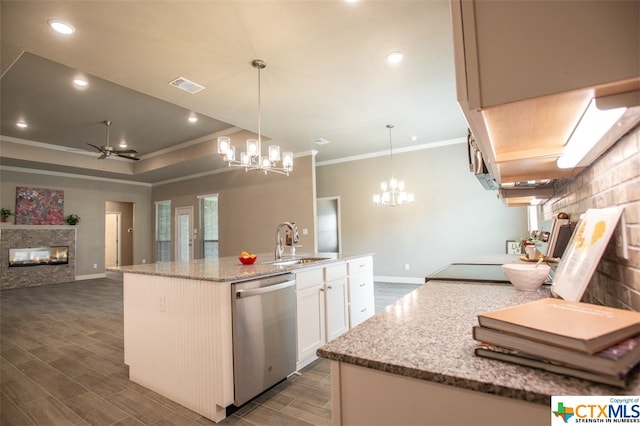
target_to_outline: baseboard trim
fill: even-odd
[[[80,275],[76,275],[75,280],[77,281],[82,280],[95,279],[104,278],[106,277],[106,273],[100,273],[100,274]]]
[[[374,281],[377,282],[391,283],[412,284],[416,284],[420,285],[425,283],[425,277],[403,277],[381,276],[374,276]]]

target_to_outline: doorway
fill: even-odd
[[[105,268],[129,265],[133,264],[133,239],[134,203],[128,202],[110,201],[106,201],[105,206]]]
[[[341,251],[340,218],[340,201],[339,197],[325,197],[317,199],[317,224],[318,246],[318,252],[337,253]]]
[[[193,206],[186,207],[178,207],[175,211],[175,233],[176,237],[175,256],[176,261],[186,261],[193,260]]]
[[[121,250],[120,242],[121,228],[121,214],[118,212],[106,212],[105,219],[105,267],[107,268],[120,266]]]

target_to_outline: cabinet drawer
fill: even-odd
[[[350,303],[358,303],[359,300],[367,300],[373,297],[374,293],[373,282],[373,277],[370,271],[365,271],[365,272],[353,275],[348,277],[349,297]]]
[[[349,323],[350,329],[358,325],[368,319],[375,315],[375,304],[372,299],[369,303],[364,303],[355,305],[353,304],[349,305],[350,310],[349,315]]]
[[[362,257],[363,258],[352,259],[347,262],[348,268],[348,275],[356,274],[363,271],[372,269],[373,265],[372,256]]]
[[[347,267],[344,262],[340,262],[340,263],[327,266],[324,269],[324,278],[325,282],[332,281],[342,278],[346,277],[347,273]]]
[[[348,283],[350,310],[349,314],[350,318],[350,327],[354,327],[369,318],[375,314],[375,306],[374,289],[373,274],[371,270],[366,270],[357,274],[348,276]]]
[[[323,268],[316,268],[314,269],[310,269],[298,272],[295,273],[296,277],[296,286],[297,290],[320,284],[323,282]]]

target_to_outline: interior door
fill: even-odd
[[[119,212],[106,212],[105,217],[105,265],[107,268],[120,266],[120,262],[121,240],[120,236],[121,228],[121,218]]]
[[[176,244],[175,249],[176,255],[175,257],[176,261],[188,261],[193,259],[193,206],[187,207],[178,207],[175,211],[175,224]]]
[[[339,203],[339,197],[317,198],[317,225],[318,247],[318,252],[336,253],[340,252],[340,236]]]

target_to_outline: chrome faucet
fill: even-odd
[[[281,260],[283,255],[284,247],[282,238],[280,234],[281,228],[286,227],[289,229],[289,235],[287,235],[286,244],[292,246],[292,250],[294,254],[295,247],[294,245],[299,242],[299,236],[296,224],[293,222],[283,222],[277,226],[276,231],[276,239],[275,256],[275,260]]]

